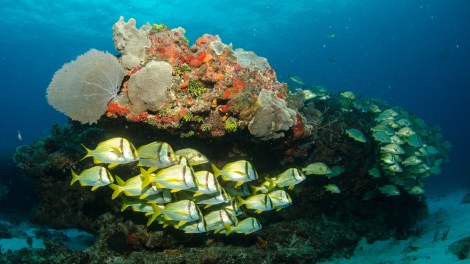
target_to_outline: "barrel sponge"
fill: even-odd
[[[263,140],[266,140],[283,137],[284,136],[284,132],[291,128],[295,124],[296,118],[296,111],[287,107],[286,102],[282,99],[278,98],[275,93],[267,90],[261,90],[257,102],[257,107],[254,115],[248,126],[248,128],[251,134]]]
[[[48,103],[57,110],[65,114],[72,119],[84,123],[94,123],[104,114],[107,109],[107,105],[112,98],[116,97],[124,77],[124,71],[117,58],[113,54],[92,49],[82,55],[78,56],[76,60],[65,64],[55,74],[47,89],[46,95]]]
[[[159,111],[166,99],[166,93],[172,86],[172,69],[171,65],[163,61],[151,61],[144,67],[131,76],[128,85],[128,95],[130,103],[130,110],[135,113],[140,113],[148,110],[153,111]]]
[[[151,27],[148,23],[144,25],[139,29],[136,28],[136,19],[130,18],[126,23],[121,15],[119,20],[113,26],[113,38],[115,47],[121,54],[121,62],[124,67],[128,69],[132,69],[145,61],[145,48],[150,46],[151,43],[148,37],[148,33]]]

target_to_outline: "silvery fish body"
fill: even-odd
[[[196,183],[193,172],[191,168],[185,165],[181,165],[177,164],[163,169],[154,174],[141,168],[142,175],[143,174],[145,179],[142,184],[142,187],[144,187],[151,183],[155,184],[157,188],[171,189],[171,192],[175,192],[192,188],[196,187]]]
[[[195,180],[196,178],[197,185],[195,188],[189,189],[187,190],[195,192],[194,196],[198,196],[204,194],[211,194],[216,193],[220,191],[221,187],[219,183],[211,172],[207,171],[198,171],[194,173]]]
[[[116,177],[117,184],[111,184],[110,186],[114,191],[112,195],[112,199],[114,199],[122,193],[128,196],[138,196],[142,199],[150,195],[154,195],[162,191],[162,190],[153,185],[148,187],[142,188],[142,184],[144,177],[140,174],[131,178],[130,178],[125,182],[117,176]]]
[[[258,179],[258,175],[256,171],[251,164],[251,163],[245,160],[240,160],[226,164],[220,171],[213,163],[212,166],[215,177],[221,176],[224,181],[233,181],[237,182],[236,188],[246,182],[252,181]]]
[[[139,159],[137,152],[135,148],[127,139],[121,138],[113,138],[102,142],[97,145],[96,149],[92,150],[82,146],[86,149],[87,153],[83,159],[87,157],[93,157],[96,164],[97,163],[104,163],[111,164],[114,166],[117,164],[125,164],[133,162]]]
[[[181,156],[187,158],[188,161],[191,166],[195,166],[207,163],[209,162],[208,158],[204,155],[198,151],[194,149],[188,148],[184,148],[186,149],[181,149],[176,151],[175,153],[177,156]]]
[[[197,221],[189,223],[186,223],[180,226],[176,225],[174,227],[185,232],[186,233],[204,233],[208,231],[206,222],[204,218],[202,218]]]
[[[260,223],[257,219],[253,217],[249,217],[241,221],[235,226],[231,226],[225,225],[226,235],[228,235],[233,232],[239,233],[248,234],[255,232],[261,229],[262,227]]]
[[[158,168],[159,169],[165,168],[177,164],[178,160],[173,150],[169,144],[165,142],[160,142],[156,141],[158,142],[153,142],[142,146],[137,149],[138,154],[140,158],[139,165],[146,167]]]
[[[204,194],[193,198],[196,204],[201,205],[207,205],[203,208],[207,208],[213,205],[224,203],[227,203],[231,201],[231,197],[230,196],[224,189],[220,189],[217,193],[209,194]]]
[[[326,175],[330,173],[331,173],[331,169],[325,164],[321,162],[317,162],[310,164],[306,167],[302,169],[302,172],[307,175],[313,174],[318,175]]]
[[[239,204],[239,206],[245,205],[246,208],[250,209],[255,210],[256,213],[260,213],[264,211],[268,211],[273,209],[273,204],[271,199],[268,195],[264,194],[257,194],[259,195],[254,195],[244,199],[240,197],[237,197]]]
[[[82,186],[92,186],[92,190],[96,190],[99,187],[108,185],[114,182],[114,180],[112,176],[107,169],[101,166],[94,166],[94,167],[84,170],[78,175],[71,169],[72,174],[72,178],[71,185],[78,180]]]
[[[146,225],[150,225],[159,215],[163,215],[164,220],[178,221],[178,227],[190,222],[198,221],[202,218],[202,214],[197,206],[193,201],[187,200],[182,200],[167,204],[164,209],[159,208],[154,206],[154,212],[152,216]]]
[[[273,181],[274,181],[274,185],[281,188],[284,187],[289,186],[289,189],[291,189],[297,184],[305,180],[306,178],[304,174],[298,169],[294,168],[290,168],[285,171],[277,176]],[[329,173],[332,171],[328,169]],[[267,181],[270,178],[266,178]]]
[[[282,190],[277,190],[266,194],[271,200],[273,209],[278,210],[279,210],[286,207],[291,205],[292,204],[292,200],[291,198],[286,191]]]
[[[220,209],[220,210],[213,211],[205,215],[204,218],[206,220],[207,228],[208,231],[214,231],[218,232],[223,229],[225,225],[234,226],[238,223],[238,219],[224,209]]]

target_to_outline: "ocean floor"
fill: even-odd
[[[429,216],[421,221],[417,226],[421,233],[420,237],[412,237],[407,240],[393,240],[379,241],[369,245],[363,238],[358,245],[352,257],[321,262],[323,264],[338,264],[381,263],[379,264],[436,263],[442,264],[447,263],[470,263],[470,203],[463,204],[462,200],[469,191],[467,190],[461,190],[443,195],[432,195],[428,199]],[[461,258],[468,257],[461,261],[453,251],[459,252]],[[462,243],[454,243],[460,241]]]
[[[430,263],[470,263],[470,203],[462,203],[463,199],[469,190],[460,190],[444,195],[432,195],[428,199],[429,216],[422,220],[416,227],[421,235],[407,240],[393,240],[379,241],[369,245],[364,239],[358,244],[352,257],[321,262],[323,264],[332,264],[379,263],[383,264]],[[67,247],[73,250],[82,250],[93,244],[94,240],[92,235],[75,229],[63,230],[56,230],[30,225],[26,223],[16,224],[0,220],[0,233],[4,232],[0,241],[0,252],[12,251],[24,248],[37,249],[45,248],[44,243],[45,238],[63,243]],[[455,252],[459,252],[461,258],[468,258],[461,261]],[[466,238],[463,243],[455,243]],[[9,238],[4,235],[9,234]]]

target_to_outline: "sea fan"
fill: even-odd
[[[109,53],[92,49],[82,55],[78,56],[76,60],[69,63],[64,64],[62,68],[57,71],[47,89],[47,99],[49,104],[72,119],[84,123],[95,123],[106,111],[108,102],[116,96],[118,92],[124,76],[124,71],[116,57]]]

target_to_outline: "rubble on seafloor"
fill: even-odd
[[[126,22],[122,18],[113,26],[115,46],[120,53],[120,63],[127,72],[116,96],[108,103],[106,113],[93,125],[71,121],[70,125],[53,127],[49,137],[18,148],[14,160],[20,169],[33,179],[39,202],[31,215],[31,222],[59,228],[78,227],[96,235],[98,241],[84,252],[71,252],[53,242],[43,251],[23,251],[20,257],[25,261],[30,258],[47,259],[52,255],[58,260],[80,263],[180,263],[185,262],[208,263],[258,263],[261,258],[267,263],[310,263],[331,257],[351,254],[362,236],[371,241],[390,237],[403,238],[417,232],[413,227],[418,218],[427,211],[422,196],[409,194],[411,187],[423,185],[429,170],[414,173],[412,181],[405,173],[391,171],[384,160],[382,149],[385,143],[375,139],[372,128],[392,123],[396,115],[410,120],[408,126],[414,127],[422,140],[434,144],[438,153],[426,155],[424,162],[434,168],[439,167],[450,147],[444,144],[438,129],[429,129],[415,116],[401,109],[392,107],[380,100],[357,98],[351,93],[333,94],[317,87],[306,87],[295,91],[279,81],[266,59],[223,43],[218,36],[204,34],[190,47],[182,28],[170,29],[164,25],[144,25],[138,30],[133,19]],[[273,177],[289,167],[303,168],[314,161],[340,167],[343,173],[329,177],[310,175],[290,192],[294,204],[278,212],[269,212],[256,215],[264,228],[251,235],[184,234],[178,230],[157,226],[145,227],[145,215],[126,211],[120,214],[121,202],[110,199],[112,192],[108,187],[93,191],[77,186],[69,186],[71,169],[78,171],[94,166],[92,159],[80,160],[86,152],[80,144],[92,147],[105,139],[113,137],[129,138],[137,147],[156,140],[168,142],[175,150],[190,147],[202,152],[216,166],[240,159],[249,160],[258,171],[261,181],[266,177]],[[398,196],[388,197],[378,191],[380,187],[392,183],[407,191]],[[119,165],[111,173],[119,176],[139,173],[135,165]],[[324,184],[334,184],[341,191],[335,194],[325,191]],[[422,147],[406,146],[408,152],[418,155]],[[345,131],[358,131],[364,137],[359,141]],[[375,167],[384,177],[372,177],[368,171]],[[398,114],[384,117],[381,113],[391,108]]]

